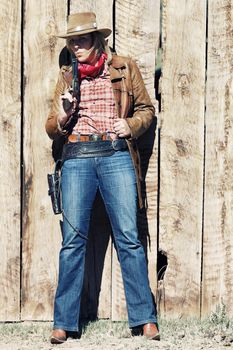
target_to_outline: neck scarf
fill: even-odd
[[[107,54],[103,52],[97,62],[93,65],[85,63],[79,63],[79,65],[78,66],[80,79],[82,79],[88,77],[96,77],[100,72],[107,57]]]

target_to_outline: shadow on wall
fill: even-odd
[[[160,130],[158,127],[157,131],[158,143],[158,187],[157,208],[157,250],[158,248],[157,255],[157,278],[158,282],[163,281],[164,277],[168,264],[168,259],[166,253],[160,249],[159,240],[159,219],[160,185]],[[160,84],[160,80],[162,73],[162,59],[161,40],[161,36],[160,39],[160,46],[158,50],[157,58],[157,62],[155,72],[155,79],[154,83],[155,93],[155,97],[158,102],[158,109],[160,113],[161,111],[161,97]],[[159,304],[159,301],[157,297],[157,301]]]

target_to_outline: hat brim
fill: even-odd
[[[94,32],[98,32],[102,33],[105,38],[109,36],[112,32],[112,30],[108,28],[105,28],[101,29],[88,29],[80,31],[76,31],[68,33],[61,33],[55,36],[57,37],[66,39],[66,38],[74,36],[78,36]]]

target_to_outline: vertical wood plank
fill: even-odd
[[[158,47],[159,35],[160,2],[156,0],[148,0],[143,2],[120,0],[116,2],[116,50],[119,55],[130,56],[136,60],[142,74],[147,89],[157,109],[157,104],[155,100],[154,79],[156,51]],[[157,161],[157,137],[156,140],[153,127],[139,139],[139,146],[142,163],[142,169],[145,179],[145,183],[143,187],[148,207],[147,210],[141,211],[139,215],[138,225],[140,238],[147,252],[148,260],[149,277],[152,291],[156,296],[157,284],[156,274],[157,246]],[[116,254],[113,254],[113,261],[112,278],[113,284],[112,289],[112,319],[115,320],[127,319],[123,287],[120,269]]]
[[[206,163],[204,220],[203,273],[202,315],[207,314],[223,303],[226,307],[229,314],[233,316],[233,284],[232,280],[233,272],[233,237],[232,233],[233,221],[232,217],[233,207],[233,100],[233,79],[232,74],[233,70],[232,53],[233,55],[232,32],[232,19],[233,13],[232,2],[226,0],[208,1],[208,42],[207,75],[206,120]]]
[[[201,2],[180,0],[176,2],[169,0],[163,0],[163,60],[162,83],[162,109],[161,132],[160,209],[159,215],[160,221],[160,230],[159,247],[168,257],[168,266],[164,278],[160,283],[160,310],[168,316],[199,315],[200,311],[201,252],[202,246],[202,212],[203,190],[204,108],[205,78],[205,51],[206,29],[206,1]]]
[[[1,64],[0,69],[0,82],[1,86],[0,90],[1,102],[0,115],[1,113],[0,142],[1,155],[0,166],[0,206],[1,210],[0,231],[1,238],[0,253],[1,258],[0,271],[1,288],[0,293],[0,321],[14,321],[19,320],[20,314],[20,169],[21,127],[21,103],[20,99],[21,81],[21,1],[0,1],[1,22],[0,23],[0,60]]]
[[[53,163],[51,156],[51,142],[45,132],[45,123],[49,110],[58,74],[58,56],[61,49],[64,45],[64,41],[56,39],[55,34],[65,28],[67,7],[65,2],[61,0],[43,0],[39,1],[25,1],[24,51],[24,71],[25,81],[24,104],[24,169],[25,173],[24,200],[23,243],[22,313],[22,319],[39,320],[52,320],[54,292],[56,286],[58,259],[58,252],[60,237],[59,218],[53,215],[47,185],[47,173],[52,171]]]
[[[100,292],[99,296],[98,307],[98,317],[101,318],[108,319],[106,318],[111,318],[111,293],[112,283],[111,279],[112,255],[112,246],[111,241],[108,245],[107,250],[105,256],[105,260],[103,269],[102,274],[102,279]],[[110,231],[106,231],[107,234]]]
[[[86,309],[87,316],[92,317],[91,314],[92,305],[98,305],[98,318],[111,318],[111,271],[112,261],[111,252],[112,250],[111,243],[106,246],[110,237],[111,230],[101,198],[97,198],[97,205],[94,205],[90,225],[89,236],[91,241],[87,248],[87,256],[85,274],[82,306],[82,310]],[[96,15],[98,28],[108,28],[112,29],[112,14],[113,0],[104,0],[100,1],[94,0],[89,1],[83,0],[71,0],[70,7],[70,13],[83,12],[94,12]],[[110,46],[112,42],[112,35],[108,38]]]

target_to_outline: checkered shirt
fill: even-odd
[[[113,124],[115,119],[118,118],[116,110],[115,101],[109,73],[106,63],[104,68],[103,73],[95,78],[86,78],[81,81],[80,88],[80,93],[81,97],[79,105],[79,116],[78,121],[73,130],[73,133],[88,134],[104,133],[107,132],[113,138],[117,137],[116,136],[113,130]]]

